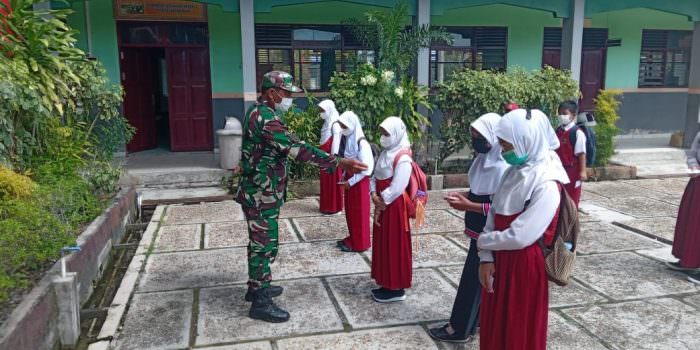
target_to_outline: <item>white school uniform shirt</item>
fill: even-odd
[[[320,145],[324,144],[332,137],[331,155],[336,155],[339,151],[341,135],[341,129],[337,122],[339,115],[334,103],[332,100],[323,100],[317,105],[325,111],[321,115],[324,121],[321,131],[320,140],[319,139]]]
[[[380,194],[385,204],[389,205],[402,195],[405,191],[409,183],[412,170],[412,158],[408,155],[403,155],[399,159],[395,168],[394,161],[399,152],[403,149],[411,147],[408,137],[406,126],[400,118],[396,117],[389,117],[379,125],[390,134],[389,139],[389,145],[381,153],[375,165],[375,171],[370,184],[371,192],[376,192],[376,179],[384,180],[392,177],[392,181],[389,187],[383,190]]]
[[[556,214],[560,201],[560,192],[557,183],[566,184],[570,181],[560,162],[551,157],[551,144],[546,130],[534,120],[526,120],[526,110],[520,109],[505,114],[498,125],[496,132],[498,137],[512,144],[517,156],[528,155],[526,163],[518,166],[511,166],[505,173],[493,197],[493,201],[484,230],[477,240],[481,262],[494,262],[492,251],[522,249],[536,242],[543,234]],[[520,214],[507,229],[501,231],[495,230],[495,214],[506,216]]]
[[[574,155],[577,156],[581,154],[586,154],[586,143],[587,139],[585,133],[579,128],[576,133],[576,143],[574,146]],[[570,122],[572,123],[567,124],[563,129],[567,132],[576,125],[575,121]]]
[[[352,176],[348,181],[349,186],[353,186],[358,183],[367,176],[371,175],[374,169],[374,160],[369,143],[366,140],[359,118],[353,111],[347,111],[338,116],[338,121],[347,127],[349,133],[346,137],[346,143],[344,155],[345,158],[358,160],[367,166],[367,169]]]

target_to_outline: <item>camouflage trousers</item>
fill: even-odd
[[[248,286],[252,288],[268,288],[272,279],[270,266],[274,261],[278,252],[278,239],[279,229],[278,224],[279,208],[268,209],[260,211],[252,208],[244,211],[247,221],[249,237],[249,243],[247,248],[248,260]]]

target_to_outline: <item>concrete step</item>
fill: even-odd
[[[204,170],[198,170],[184,171],[180,170],[166,171],[137,172],[127,171],[128,176],[132,178],[135,184],[140,187],[151,188],[182,188],[205,187],[218,186],[223,177],[230,175],[230,171],[219,169],[208,169]]]
[[[232,199],[232,195],[228,194],[227,190],[221,187],[199,187],[197,188],[185,188],[181,189],[175,188],[142,188],[138,189],[142,196],[144,205],[168,204],[181,203],[194,203],[225,200]]]

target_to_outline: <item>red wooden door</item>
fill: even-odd
[[[580,111],[592,111],[595,107],[594,100],[600,90],[603,89],[603,85],[605,58],[605,49],[601,48],[596,49],[583,49],[582,55],[580,85],[580,89],[583,96],[580,102]]]
[[[169,112],[172,151],[194,151],[211,150],[213,146],[212,138],[211,95],[209,59],[209,48],[167,48],[166,57],[168,70]]]
[[[136,130],[135,134],[127,146],[127,152],[135,152],[155,148],[157,144],[155,110],[155,89],[156,77],[155,62],[149,51],[142,49],[122,49],[120,53],[121,82],[125,92],[124,101],[124,113],[128,121]]]
[[[543,49],[543,55],[542,66],[549,66],[555,68],[560,68],[561,62],[561,49]]]

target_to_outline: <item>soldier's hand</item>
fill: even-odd
[[[341,158],[339,162],[339,166],[344,170],[347,172],[352,174],[360,172],[368,169],[368,166],[357,160],[353,159],[349,159]]]

